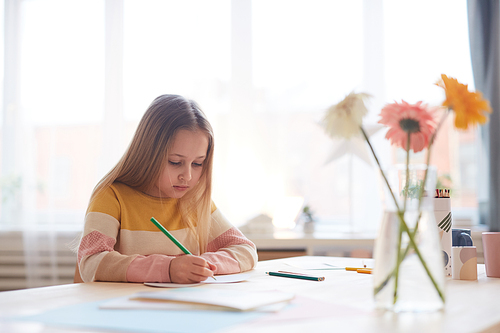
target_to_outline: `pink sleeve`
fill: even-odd
[[[84,257],[88,260],[93,268],[93,274],[96,281],[116,281],[139,282],[170,282],[170,263],[174,256],[170,256],[155,254],[147,256],[141,255],[136,255],[128,256],[120,254],[114,250],[116,240],[97,231],[94,231],[82,238],[78,253],[78,262],[80,263]],[[97,255],[104,252],[108,253],[104,256],[95,259],[98,261],[92,264],[92,256]]]
[[[128,282],[171,282],[169,273],[171,260],[176,257],[156,254],[145,256],[139,255],[131,262],[127,270],[126,277]]]
[[[230,274],[242,272],[242,262],[247,260],[248,255],[244,255],[251,250],[255,251],[255,245],[249,240],[236,228],[234,226],[220,235],[208,244],[207,251],[200,256],[216,266],[215,274]]]
[[[84,237],[83,237],[80,243],[78,251],[77,258],[78,263],[85,257],[90,256],[97,253],[107,251],[113,251],[116,240],[97,231],[93,231]]]
[[[223,250],[215,252],[207,252],[202,254],[201,257],[202,257],[211,263],[216,266],[216,268],[213,273],[216,274],[227,274],[240,273],[241,271],[238,261],[230,254]]]

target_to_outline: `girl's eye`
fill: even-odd
[[[204,165],[201,163],[194,163],[192,164],[196,167],[201,167]]]
[[[180,165],[182,163],[178,162],[169,161],[169,164],[176,166]]]

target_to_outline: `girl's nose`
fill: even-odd
[[[188,166],[179,174],[179,179],[185,181],[190,181],[192,177],[191,168],[192,167]]]

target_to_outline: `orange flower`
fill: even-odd
[[[486,123],[488,119],[485,114],[492,112],[488,101],[482,98],[482,94],[479,92],[470,92],[468,89],[468,85],[459,83],[456,78],[450,78],[444,74],[441,75],[441,80],[436,83],[437,86],[441,87],[445,90],[446,98],[442,105],[454,111],[455,115],[455,127],[464,130],[468,129],[469,125],[474,126],[478,123],[482,124]]]

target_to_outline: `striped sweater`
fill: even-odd
[[[199,246],[190,230],[182,225],[180,215],[176,207],[177,198],[161,199],[147,195],[122,183],[114,183],[103,191],[89,206],[85,219],[84,231],[78,250],[78,262],[81,276],[84,282],[99,281],[132,282],[170,282],[170,263],[176,256],[183,255],[182,251],[165,236],[149,219],[153,216],[178,240],[193,254],[200,254]],[[212,217],[207,249],[201,256],[217,267],[213,274],[226,274],[237,273],[254,268],[257,258],[255,245],[250,241],[236,228],[230,224],[216,207],[212,203]]]

